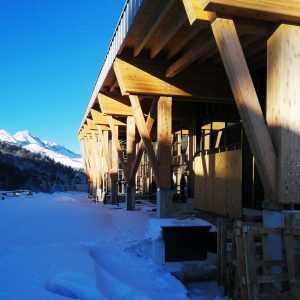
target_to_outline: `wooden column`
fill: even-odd
[[[267,121],[270,128],[272,137],[276,150],[278,158],[278,197],[280,202],[296,203],[300,203],[300,27],[296,26],[281,24],[268,41],[267,47],[268,51],[267,76]]]
[[[118,153],[117,148],[114,142],[113,143],[112,135],[110,135],[109,144],[110,142],[111,158],[111,167],[110,171],[111,187],[111,204],[118,204],[118,167],[119,169],[118,162]],[[115,126],[115,131],[117,135],[118,133],[118,126]]]
[[[230,82],[231,87],[243,124],[251,149],[256,161],[261,180],[263,184],[268,200],[277,201],[276,189],[276,170],[277,160],[271,139],[260,105],[252,80],[234,24],[232,20],[217,18],[211,25],[226,72]]]
[[[131,181],[135,180],[136,174],[137,171],[141,161],[145,148],[144,144],[142,138],[138,144],[137,151],[134,162],[131,169],[129,173],[130,173],[129,181]],[[153,99],[148,116],[146,122],[146,126],[150,134],[150,139],[152,136],[153,130],[152,132],[153,125],[155,121],[157,113],[157,100]]]
[[[129,116],[127,118],[126,137],[126,141],[127,163],[127,168],[128,174],[130,174],[132,170],[134,163],[136,155],[136,138],[135,121],[133,116]],[[134,210],[135,208],[135,192],[136,188],[135,183],[135,175],[131,178],[127,177],[126,188],[126,198],[127,210]]]
[[[192,199],[194,196],[194,180],[195,176],[194,169],[194,157],[196,140],[195,129],[195,121],[194,119],[190,122],[189,126],[189,130],[188,149],[188,161],[189,175],[188,180],[189,180],[188,184],[189,188],[189,194],[190,192]]]
[[[132,169],[136,154],[136,137],[134,116],[128,116],[127,119],[126,137],[126,141],[127,161],[127,166],[128,170],[131,170]]]
[[[110,176],[109,176],[108,178],[108,174],[111,175],[110,174],[111,166],[109,148],[109,132],[107,131],[103,131],[103,139],[104,141],[103,146],[106,151],[104,151],[104,159],[106,167],[105,171],[106,175],[105,174],[106,179],[104,183],[105,193],[107,193],[110,188]]]
[[[149,161],[153,171],[155,180],[157,184],[158,187],[159,185],[159,177],[158,164],[152,144],[152,140],[151,139],[149,130],[147,125],[146,124],[143,114],[139,100],[139,96],[133,95],[129,96],[135,120],[136,126],[140,135],[149,158]]]
[[[172,97],[160,97],[158,101],[157,131],[157,141],[158,145],[157,152],[157,157],[159,164],[159,187],[169,189],[171,188],[171,149],[172,127]]]
[[[158,101],[157,114],[157,154],[159,169],[159,182],[157,194],[157,217],[164,218],[170,216],[172,207],[173,192],[171,190],[171,150],[172,128],[172,97],[160,97]]]

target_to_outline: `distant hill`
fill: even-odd
[[[45,155],[32,152],[21,146],[14,143],[4,142],[0,142],[0,190],[23,189],[30,189],[34,191],[42,191],[47,192],[62,191],[65,184],[72,184],[85,183],[86,179],[82,170],[74,169],[57,162]]]
[[[40,154],[43,157],[48,157],[59,163],[60,163],[66,166],[69,166],[75,169],[83,169],[83,163],[82,159],[80,155],[75,153],[63,146],[57,144],[53,142],[45,141],[41,141],[39,138],[32,135],[27,130],[23,131],[20,131],[13,135],[9,133],[2,129],[0,132],[0,142],[7,143],[13,145],[18,146],[27,150],[31,152]]]

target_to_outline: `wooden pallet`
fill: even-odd
[[[291,299],[291,295],[287,284],[289,281],[289,275],[287,271],[287,264],[285,259],[279,260],[271,260],[269,248],[269,239],[270,235],[282,235],[282,229],[278,228],[262,228],[260,223],[248,223],[236,221],[234,228],[234,243],[235,248],[233,252],[235,255],[234,261],[236,266],[235,287],[233,295],[231,295],[234,299],[251,300],[257,300],[266,299],[270,300],[281,299]]]
[[[292,213],[285,216],[285,223],[284,236],[285,248],[287,255],[287,261],[289,280],[290,287],[291,293],[291,300],[300,300],[300,214],[294,214]]]

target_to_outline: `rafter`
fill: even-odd
[[[215,42],[211,36],[210,32],[206,32],[198,39],[196,41],[184,54],[167,69],[166,73],[166,77],[171,78],[175,77],[178,74],[189,66],[199,58],[203,55],[207,53],[215,44]]]
[[[168,43],[187,21],[187,17],[183,14],[178,17],[179,18],[173,21],[175,22],[170,22],[169,25],[170,28],[164,28],[164,33],[161,37],[160,40],[153,45],[150,52],[150,56],[152,59],[156,57],[160,52]]]
[[[145,31],[143,35],[142,33],[140,40],[136,42],[136,45],[134,49],[134,55],[135,57],[138,56],[145,46],[153,34],[159,27],[172,7],[174,4],[176,0],[170,0],[166,5],[161,11],[159,16],[154,23],[150,28],[145,28]]]

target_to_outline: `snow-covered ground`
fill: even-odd
[[[117,299],[190,299],[227,299],[221,297],[221,290],[217,288],[215,282],[204,282],[200,284],[191,284],[188,290],[176,279],[170,274],[164,266],[155,265],[149,255],[149,247],[150,241],[146,238],[146,234],[149,230],[149,221],[155,217],[151,207],[141,206],[141,211],[127,212],[123,207],[97,205],[88,200],[85,193],[57,193],[52,195],[46,194],[35,194],[31,196],[22,196],[15,198],[0,199],[0,299],[15,300],[80,299],[84,300]]]

